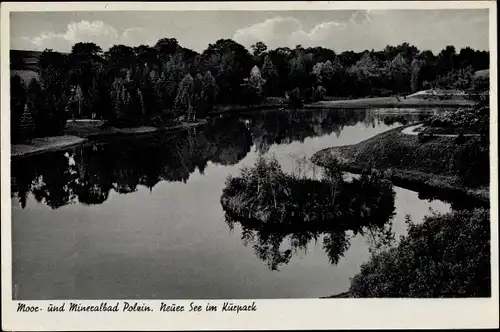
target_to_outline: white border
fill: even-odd
[[[497,127],[497,50],[496,7],[493,1],[397,1],[343,2],[243,2],[131,3],[106,2],[80,3],[1,3],[1,122],[1,186],[2,280],[2,330],[189,330],[240,329],[328,329],[395,328],[490,328],[499,326],[498,287],[498,221]],[[258,311],[236,314],[224,312],[210,313],[162,313],[158,311],[160,301],[136,301],[141,303],[146,302],[156,310],[152,313],[29,313],[16,313],[17,302],[11,301],[11,258],[10,145],[9,86],[10,82],[9,61],[10,36],[9,15],[10,11],[80,11],[211,10],[316,10],[349,9],[455,9],[488,8],[490,15],[490,78],[492,86],[491,95],[491,203],[492,225],[491,230],[492,242],[492,299],[442,299],[423,300],[401,299],[356,299],[256,300]],[[199,304],[223,304],[223,300],[199,300]],[[46,306],[48,301],[29,301],[30,303]],[[102,301],[79,301],[86,304],[98,304]],[[191,301],[174,301],[188,307]],[[253,301],[231,301],[235,303],[245,304]],[[49,301],[54,305],[63,301]]]

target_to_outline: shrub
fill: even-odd
[[[301,97],[299,88],[296,88],[289,92],[288,97],[288,101],[291,107],[298,107],[302,106],[302,99]]]
[[[415,226],[410,221],[408,235],[402,238],[398,246],[374,255],[369,262],[362,265],[360,273],[352,278],[349,292],[352,297],[487,297],[491,295],[490,236],[489,209],[476,209],[471,211],[456,211],[448,214],[426,217],[424,223]]]
[[[458,173],[462,182],[467,186],[476,187],[488,184],[490,175],[489,168],[489,150],[487,145],[483,144],[477,139],[471,139],[466,142],[458,155],[457,164]]]

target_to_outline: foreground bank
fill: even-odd
[[[330,298],[399,298],[403,297],[418,298],[449,298],[472,297],[491,297],[490,227],[490,209],[478,208],[470,210],[462,210],[440,215],[434,215],[426,217],[423,223],[417,225],[409,221],[408,235],[402,238],[398,244],[377,253],[367,262],[361,265],[360,272],[351,279],[349,291],[328,297]]]

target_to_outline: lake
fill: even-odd
[[[418,121],[422,116],[415,113],[403,113],[395,119],[375,110],[301,110],[295,111],[269,111],[232,116],[224,115],[210,120],[206,126],[167,134],[156,134],[145,137],[107,138],[78,147],[12,161],[12,237],[13,297],[18,300],[83,299],[176,299],[315,298],[343,292],[349,288],[349,280],[369,258],[367,237],[360,234],[351,237],[348,249],[339,253],[340,258],[337,264],[331,263],[320,239],[310,241],[300,250],[294,250],[291,259],[277,269],[271,269],[262,252],[268,250],[262,242],[243,236],[240,225],[228,226],[220,200],[228,175],[237,176],[243,166],[252,166],[260,154],[275,155],[286,172],[297,168],[297,160],[310,157],[316,152],[327,147],[354,144],[402,124]],[[393,218],[393,230],[397,238],[406,233],[405,215],[409,215],[415,223],[433,212],[448,212],[451,207],[445,202],[420,198],[418,193],[396,187],[395,214]],[[286,240],[277,247],[288,248]]]

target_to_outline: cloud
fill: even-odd
[[[463,11],[447,12],[416,10],[398,11],[369,10],[354,12],[349,18],[342,21],[333,21],[321,22],[309,29],[305,29],[299,20],[293,17],[275,17],[238,30],[233,36],[234,40],[248,47],[258,41],[262,41],[271,49],[284,46],[293,47],[299,44],[305,47],[321,46],[333,49],[338,52],[347,50],[362,51],[366,49],[382,49],[387,45],[396,45],[404,42],[408,42],[422,49],[430,49],[434,52],[438,52],[447,45],[454,45],[458,48],[469,46],[480,49],[488,49],[488,20],[487,11]]]
[[[317,25],[309,31],[304,30],[301,23],[298,19],[291,17],[274,17],[245,28],[237,30],[233,37],[234,40],[246,46],[249,46],[259,41],[262,41],[272,48],[279,47],[295,47],[296,45],[309,46],[317,45],[332,36],[336,31],[344,30],[344,24],[334,21],[321,23]]]
[[[283,46],[290,46],[289,43],[294,39],[302,37],[300,36],[293,36],[294,33],[299,33],[302,31],[300,21],[291,17],[274,17],[250,26],[237,30],[234,35],[233,39],[243,45],[248,46],[258,41],[263,41],[270,46],[277,47],[278,45]]]
[[[104,51],[113,45],[120,44],[135,46],[142,44],[149,44],[154,43],[155,39],[145,28],[139,27],[128,28],[121,34],[112,26],[101,21],[87,21],[83,20],[78,22],[72,22],[67,25],[65,31],[61,33],[57,33],[52,31],[44,32],[32,37],[23,37],[12,40],[12,49],[19,49],[42,50],[48,48],[63,52],[69,52],[74,44],[78,42],[93,42],[100,46]]]

